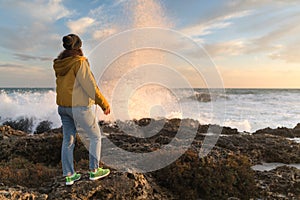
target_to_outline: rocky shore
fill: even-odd
[[[252,167],[257,164],[268,163],[280,163],[291,164],[300,163],[300,144],[291,139],[300,137],[300,123],[294,129],[282,128],[272,129],[268,128],[259,130],[254,133],[241,133],[236,129],[214,125],[199,125],[197,121],[189,119],[165,119],[159,120],[147,119],[113,123],[99,122],[104,133],[103,143],[104,147],[108,140],[118,147],[130,152],[141,153],[153,152],[174,141],[180,141],[186,139],[176,136],[179,129],[183,127],[186,134],[190,134],[191,130],[196,130],[193,140],[184,153],[175,161],[161,169],[145,173],[137,173],[133,171],[120,171],[111,166],[105,166],[111,168],[112,172],[110,176],[98,181],[89,181],[87,176],[88,158],[88,152],[78,137],[76,143],[74,155],[76,170],[83,174],[83,178],[70,187],[65,187],[61,169],[60,151],[62,139],[61,128],[49,130],[49,124],[45,123],[45,131],[40,127],[39,134],[29,134],[8,125],[0,126],[0,199],[40,200],[63,199],[210,199],[300,199],[300,170],[294,167],[282,166],[269,171],[255,171]],[[201,147],[205,138],[209,134],[213,134],[214,130],[223,130],[217,142],[207,156],[199,157]],[[157,125],[162,125],[155,134],[148,137],[135,137],[136,127],[142,127],[145,135],[148,124]],[[104,157],[114,154],[114,150],[106,151],[110,147],[105,147]],[[173,148],[170,152],[175,152],[179,147]]]

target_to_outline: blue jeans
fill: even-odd
[[[73,153],[75,144],[76,137],[76,133],[78,133],[82,142],[89,150],[89,166],[90,170],[97,169],[99,166],[100,157],[101,149],[101,134],[99,126],[95,117],[90,107],[83,106],[81,107],[68,107],[58,106],[58,112],[61,118],[63,126],[63,139],[61,153],[62,166],[63,172],[63,177],[74,173]]]

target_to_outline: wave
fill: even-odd
[[[233,128],[237,128],[239,130],[247,132],[251,132],[252,128],[250,122],[247,120],[239,121],[235,121],[231,120],[233,121],[226,121],[224,124],[224,126],[227,126]]]
[[[51,128],[55,128],[61,126],[60,119],[57,112],[57,106],[55,102],[56,97],[56,93],[52,90],[46,89],[9,89],[3,90],[2,88],[0,95],[1,102],[0,103],[0,124],[6,124],[19,127],[16,129],[21,129],[21,128],[30,132],[35,132],[37,128],[41,127],[44,123],[44,125],[48,124]]]
[[[267,90],[263,92],[265,90],[232,90],[223,95],[217,92],[200,89],[188,90],[190,89],[178,89],[174,93],[158,86],[151,86],[138,89],[130,98],[128,101],[121,102],[117,100],[117,104],[112,104],[112,114],[105,117],[99,108],[97,114],[99,119],[107,121],[128,120],[146,118],[152,118],[156,119],[161,118],[189,118],[197,120],[202,124],[216,124],[238,128],[239,131],[254,132],[259,129],[269,127],[273,128],[282,127],[292,128],[296,124],[300,122],[299,113],[299,98],[300,90]],[[4,123],[13,126],[17,129],[22,129],[32,133],[49,128],[57,128],[61,126],[60,118],[57,112],[56,97],[56,92],[52,89],[22,89],[0,89],[0,124]],[[226,113],[212,113],[213,106],[220,107],[225,100],[226,102]],[[211,101],[205,102],[205,98],[210,98]]]
[[[33,118],[20,118],[16,120],[12,120],[6,121],[2,124],[5,125],[7,125],[11,127],[16,130],[20,130],[29,133],[33,133],[38,134],[46,132],[51,130],[52,128],[52,124],[54,124],[50,121],[42,121],[37,124],[34,124],[38,122]]]

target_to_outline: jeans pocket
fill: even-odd
[[[91,108],[87,106],[81,106],[80,109],[80,111],[85,112],[89,110]]]

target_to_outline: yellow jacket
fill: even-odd
[[[82,106],[91,106],[92,104],[96,104],[100,106],[102,110],[106,110],[109,106],[108,102],[101,93],[97,85],[93,75],[90,69],[89,63],[85,57],[81,56],[74,56],[61,59],[55,59],[54,62],[53,67],[55,71],[56,81],[56,88],[57,96],[56,103],[61,106],[71,107]]]

